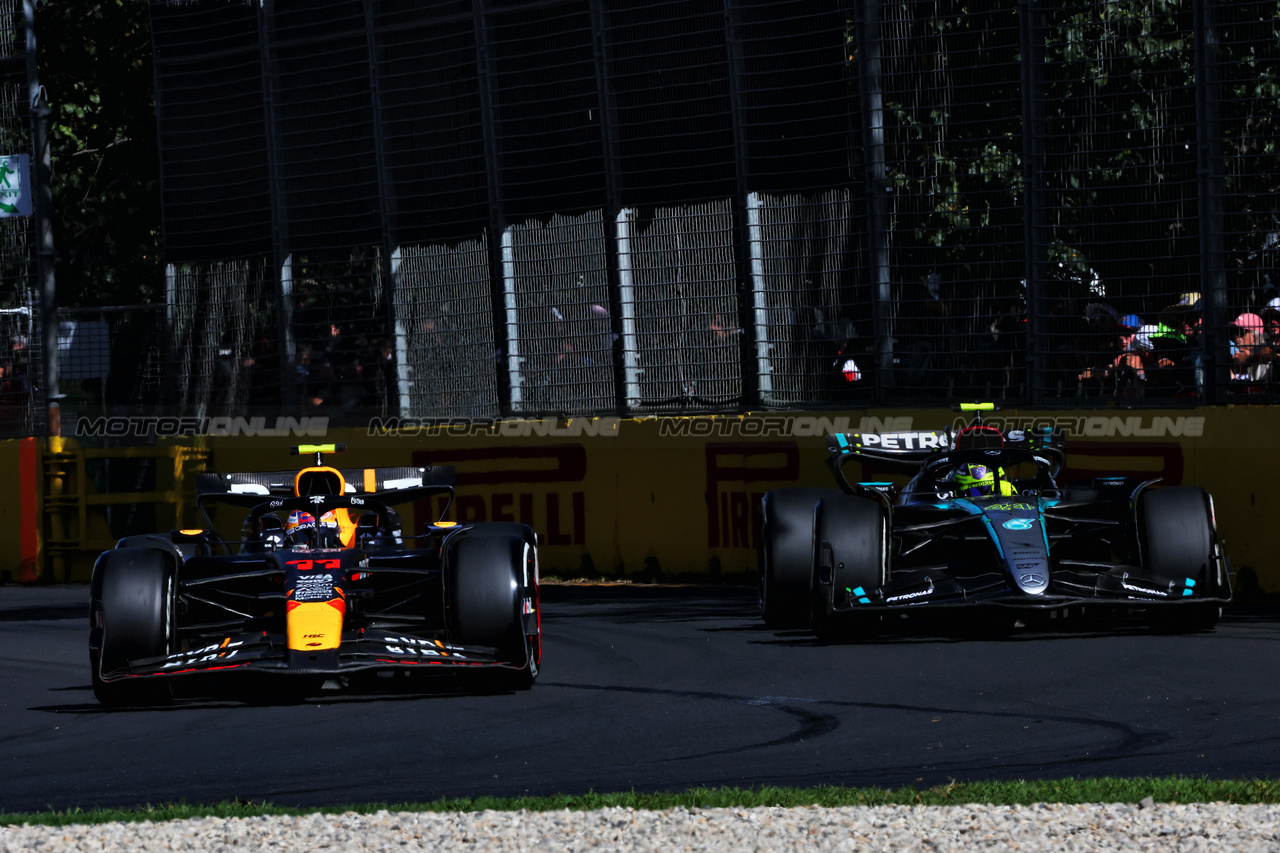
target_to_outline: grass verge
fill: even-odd
[[[210,805],[170,804],[129,810],[107,809],[77,809],[28,814],[0,813],[0,826],[25,824],[58,826],[122,821],[161,821],[205,817],[250,817],[311,814],[372,813],[383,809],[396,811],[470,812],[486,810],[592,810],[615,807],[651,810],[675,808],[746,808],[768,806],[796,807],[803,806],[952,805],[976,804],[1025,805],[1042,802],[1065,803],[1138,803],[1149,796],[1157,803],[1227,802],[1237,804],[1280,804],[1280,780],[1215,780],[1186,777],[1124,779],[1116,778],[960,783],[924,789],[909,787],[894,789],[833,787],[807,788],[700,788],[678,793],[594,793],[538,797],[441,799],[430,803],[341,805],[312,808],[288,808],[246,801]]]

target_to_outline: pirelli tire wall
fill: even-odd
[[[826,464],[825,433],[840,431],[904,433],[966,422],[967,417],[939,410],[769,414],[723,417],[520,421],[428,427],[411,422],[382,422],[367,430],[329,430],[325,436],[249,435],[173,439],[191,444],[189,455],[209,471],[281,470],[303,462],[287,453],[290,444],[344,441],[348,450],[332,461],[339,467],[444,464],[456,466],[457,497],[446,517],[456,521],[511,520],[530,524],[540,534],[543,571],[563,576],[623,576],[650,580],[692,575],[741,575],[745,581],[755,570],[759,502],[764,492],[780,486],[833,484]],[[1280,505],[1277,491],[1280,443],[1280,408],[1234,407],[1167,411],[1009,411],[990,414],[987,422],[1007,427],[1057,425],[1068,431],[1068,479],[1127,473],[1172,483],[1201,485],[1213,493],[1218,521],[1244,593],[1280,593],[1280,552],[1271,535]],[[87,553],[52,572],[46,559],[40,577],[46,580],[85,580],[94,555]],[[10,580],[31,579],[30,566],[24,575],[18,537],[5,537],[1,568]],[[19,442],[7,442],[0,457],[0,471],[19,473]],[[444,509],[444,498],[411,507],[415,526]],[[17,490],[10,490],[3,517],[11,525],[20,517]],[[198,525],[190,499],[183,499],[181,524]],[[853,462],[849,477],[885,479],[883,471],[858,472]],[[230,537],[238,532],[228,516],[218,516],[219,528]],[[63,440],[64,453],[77,447],[73,440]],[[45,536],[52,513],[45,511]]]

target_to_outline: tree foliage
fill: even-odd
[[[1043,166],[1054,277],[1086,284],[1099,274],[1115,293],[1129,293],[1134,303],[1196,288],[1199,281],[1199,181],[1194,23],[1191,4],[1174,0],[1074,0],[1045,9],[1043,16],[1044,64],[1038,92],[1045,159]],[[960,0],[888,1],[881,7],[885,139],[898,277],[909,284],[937,271],[959,280],[1010,283],[1022,276],[1023,132],[1019,7],[986,8]],[[1242,291],[1258,287],[1271,261],[1263,257],[1280,220],[1267,209],[1276,195],[1275,117],[1280,114],[1276,77],[1280,6],[1274,0],[1232,0],[1214,5],[1220,52],[1215,66],[1218,124],[1226,173],[1227,248],[1240,275],[1230,285]]]
[[[153,301],[163,293],[163,264],[161,256],[161,216],[149,22],[147,0],[48,0],[36,14],[40,79],[51,105],[50,134],[53,162],[54,232],[59,303],[65,306],[119,304]]]

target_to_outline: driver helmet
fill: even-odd
[[[963,463],[953,472],[952,481],[957,485],[960,496],[984,496],[991,495],[994,490],[994,475],[992,469],[985,465],[974,463]]]
[[[310,546],[316,530],[316,521],[314,516],[304,510],[293,510],[286,519],[284,527],[286,537],[293,546]]]

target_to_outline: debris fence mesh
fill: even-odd
[[[246,410],[320,412],[338,420],[708,412],[944,403],[976,397],[1044,407],[1185,405],[1280,401],[1280,3],[1275,0],[1037,0],[979,8],[946,0],[341,0],[237,2],[226,0],[150,0],[169,291],[151,319],[105,329],[136,339],[97,350],[148,365],[125,404],[103,378],[70,379],[86,405],[167,405],[195,414]],[[30,405],[0,398],[11,434],[40,429],[36,349],[28,225],[0,218],[0,320]],[[0,86],[0,135],[21,150],[28,116],[15,80]]]

